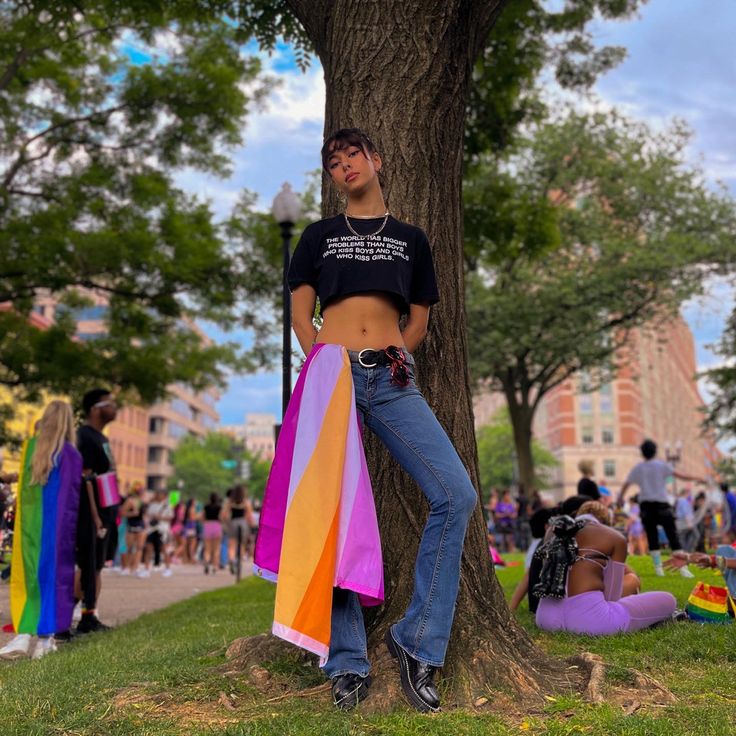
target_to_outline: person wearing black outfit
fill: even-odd
[[[294,253],[287,281],[292,292],[294,331],[306,356],[315,343],[342,346],[351,364],[356,407],[366,429],[374,432],[420,487],[428,502],[430,511],[417,556],[412,599],[403,617],[387,629],[385,641],[392,656],[397,660],[402,690],[409,704],[423,712],[438,712],[441,700],[433,678],[444,659],[452,625],[460,575],[461,556],[467,525],[479,497],[459,456],[419,390],[414,379],[415,361],[412,355],[427,334],[430,306],[440,301],[429,240],[420,228],[393,218],[386,207],[378,176],[383,160],[367,135],[358,129],[343,129],[328,137],[322,149],[323,170],[347,201],[345,211],[307,226]],[[358,594],[336,587],[333,596],[330,649],[323,671],[331,679],[334,704],[341,709],[353,708],[366,696],[371,682],[365,629]],[[323,321],[318,334],[312,318],[319,298]]]
[[[110,629],[97,618],[96,609],[101,587],[101,571],[107,559],[113,555],[117,546],[117,525],[118,505],[101,508],[94,487],[94,477],[115,471],[115,463],[108,439],[102,432],[105,426],[116,419],[117,409],[116,401],[108,389],[98,388],[86,393],[82,401],[85,421],[77,432],[77,446],[83,461],[83,486],[81,494],[77,538],[77,562],[80,572],[80,584],[77,595],[83,600],[82,616],[77,628],[77,633],[90,633]]]

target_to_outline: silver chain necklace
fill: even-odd
[[[386,211],[383,221],[381,225],[378,230],[374,233],[365,234],[361,234],[355,231],[351,225],[347,213],[343,213],[347,228],[354,236],[363,238],[370,237],[374,237],[381,233],[387,223],[389,217],[389,213],[390,212]],[[373,218],[364,218],[367,219],[375,219]]]

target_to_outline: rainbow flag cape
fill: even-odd
[[[377,605],[383,601],[383,566],[376,513],[362,443],[349,358],[344,346],[318,343],[311,351],[301,372],[283,422],[270,475],[265,492],[254,556],[256,574],[278,583],[272,632],[277,636],[318,655],[323,665],[329,653],[333,586],[358,592],[362,605]]]
[[[49,635],[69,629],[74,605],[74,576],[76,533],[82,468],[82,459],[75,447],[66,442],[44,487],[31,483],[31,464],[36,444],[35,436],[26,442],[23,449],[18,487],[10,582],[10,600],[11,616],[16,633],[25,633],[35,635]]]

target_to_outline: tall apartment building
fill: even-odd
[[[123,406],[119,410],[115,421],[108,425],[105,431],[109,439],[111,447],[116,463],[118,481],[123,492],[127,493],[133,483],[146,486],[146,478],[148,447],[148,409],[136,406]]]
[[[586,376],[578,376],[554,388],[542,401],[535,417],[534,436],[553,452],[561,464],[552,477],[554,496],[561,498],[574,494],[580,475],[576,465],[583,458],[593,461],[596,479],[617,490],[624,481],[630,469],[641,459],[638,447],[644,438],[650,437],[660,445],[659,457],[664,459],[668,444],[671,452],[680,447],[680,459],[676,467],[686,473],[700,477],[712,476],[714,463],[720,454],[712,438],[701,429],[703,402],[697,387],[695,351],[693,336],[684,320],[677,319],[657,334],[637,331],[622,356],[621,366],[614,380],[594,391],[586,390]],[[504,403],[499,395],[486,394],[477,398],[475,403],[476,427],[485,424]]]
[[[146,484],[149,489],[164,489],[174,470],[171,464],[171,454],[182,438],[188,435],[202,437],[217,427],[219,420],[216,404],[219,398],[218,390],[212,388],[196,393],[182,383],[169,387],[170,398],[151,407],[148,412],[148,448],[146,472]]]

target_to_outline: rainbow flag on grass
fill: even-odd
[[[713,623],[730,624],[732,620],[728,612],[728,592],[726,588],[715,586],[699,581],[689,596],[686,608],[689,619],[702,623]]]
[[[356,408],[350,361],[344,346],[318,343],[311,351],[301,372],[283,422],[264,498],[254,556],[256,573],[277,583],[273,633],[282,638],[319,656],[323,665],[329,652],[333,586],[359,593],[362,605],[377,605],[383,601],[383,566],[375,507],[361,439],[361,431]]]
[[[31,463],[36,445],[35,437],[26,442],[23,449],[17,497],[10,582],[10,604],[12,621],[16,632],[37,635],[49,635],[69,629],[74,605],[74,576],[76,533],[82,468],[82,458],[72,444],[65,444],[44,487],[31,483]]]

